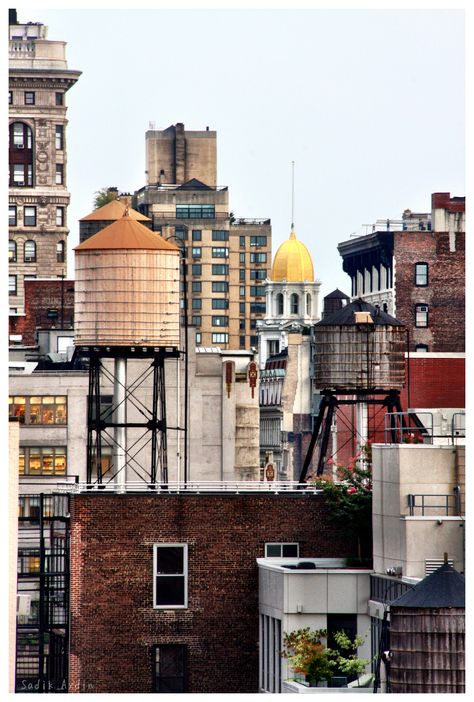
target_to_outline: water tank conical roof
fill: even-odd
[[[139,221],[150,221],[150,219],[141,213],[131,208],[125,203],[119,200],[115,199],[98,208],[86,216],[80,219],[79,221],[112,221],[120,219],[124,214],[127,209],[128,211],[128,216],[132,219]]]
[[[453,568],[449,563],[445,563],[440,567],[421,581],[410,590],[391,603],[391,607],[416,608],[428,608],[432,609],[443,608],[465,608],[465,578]]]
[[[370,314],[373,323],[377,325],[404,326],[401,322],[379,308],[372,305],[361,298],[358,298],[351,303],[343,307],[336,312],[325,317],[314,326],[321,326],[354,325],[358,323],[358,318],[356,313],[363,312]]]

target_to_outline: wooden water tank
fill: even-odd
[[[406,329],[399,321],[359,298],[334,314],[323,318],[314,328],[315,346],[315,387],[321,389],[342,390],[401,389],[405,383],[405,367]]]
[[[445,564],[390,605],[390,692],[397,693],[465,693],[465,580],[450,564]]]
[[[75,248],[75,344],[116,347],[141,345],[145,346],[178,347],[180,314],[179,283],[180,252],[176,245],[167,241],[130,217],[127,212],[124,216]]]

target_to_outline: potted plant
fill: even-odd
[[[336,664],[331,656],[332,652],[322,643],[321,638],[326,636],[327,632],[324,630],[311,631],[308,627],[284,634],[284,649],[281,656],[288,658],[288,659],[295,672],[304,674],[307,681],[311,687],[315,687],[331,678],[333,669]]]

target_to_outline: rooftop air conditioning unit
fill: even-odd
[[[17,615],[22,616],[29,616],[31,611],[31,595],[23,594],[17,594]]]
[[[402,567],[400,566],[393,566],[386,569],[386,573],[387,575],[396,576],[401,576],[402,574]]]

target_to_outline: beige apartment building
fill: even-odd
[[[40,23],[18,23],[16,10],[10,10],[9,25],[9,296],[10,314],[19,315],[24,313],[24,280],[35,278],[58,278],[66,275],[67,210],[70,198],[67,186],[66,93],[76,82],[81,74],[68,68],[65,53],[66,42],[47,40],[47,27]]]
[[[230,208],[228,187],[217,185],[217,151],[215,131],[188,131],[179,123],[164,130],[149,130],[146,134],[146,162],[147,184],[135,193],[132,202],[134,208],[152,220],[152,228],[165,238],[177,241],[183,254],[181,287],[185,290],[189,324],[195,328],[195,341],[197,345],[207,347],[217,346],[226,349],[247,349],[258,345],[256,323],[265,315],[265,300],[264,281],[268,277],[271,260],[271,219],[235,218]]]

